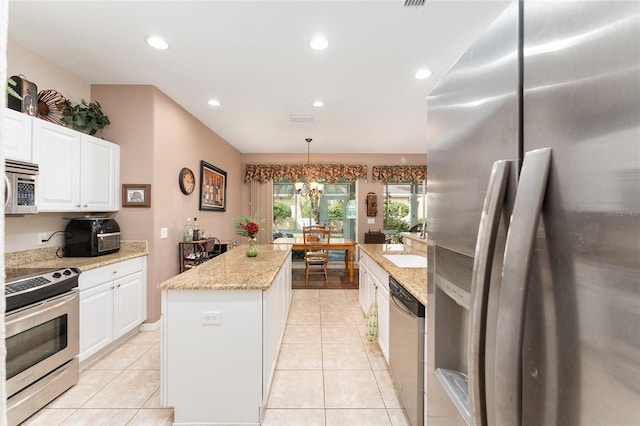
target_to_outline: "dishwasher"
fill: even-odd
[[[389,358],[390,372],[412,426],[424,426],[424,344],[425,306],[399,284],[393,277],[389,275],[389,288],[390,292],[389,307]]]

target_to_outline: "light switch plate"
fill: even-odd
[[[168,236],[168,228],[164,227],[160,229],[160,238],[162,239],[166,239]]]
[[[375,218],[367,218],[367,223],[370,224],[375,224]]]

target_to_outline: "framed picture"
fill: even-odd
[[[200,210],[221,211],[226,211],[226,199],[227,173],[224,171],[204,161],[201,161],[200,186]]]
[[[151,207],[151,184],[122,184],[122,207]]]

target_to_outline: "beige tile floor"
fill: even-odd
[[[306,426],[379,425],[400,426],[409,424],[397,394],[394,390],[385,359],[376,343],[370,343],[364,337],[365,317],[359,304],[357,290],[294,290],[292,304],[263,422],[265,426],[302,425]],[[159,398],[160,336],[159,331],[140,333],[104,357],[81,372],[79,383],[24,423],[29,426],[42,425],[114,425],[172,425],[174,409],[161,407]]]

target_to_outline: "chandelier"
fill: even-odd
[[[308,149],[307,174],[305,182],[295,182],[295,189],[298,195],[314,197],[319,197],[322,193],[324,186],[322,183],[311,181],[310,153],[310,144],[312,140],[310,137],[305,139],[308,145]]]

